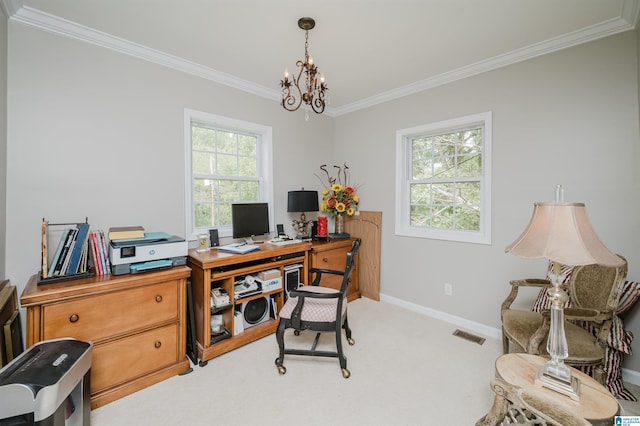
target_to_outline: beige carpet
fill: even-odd
[[[244,425],[251,424],[270,425],[293,424],[316,425],[472,425],[489,410],[494,398],[488,384],[494,376],[494,361],[502,353],[499,340],[489,339],[481,345],[453,336],[455,326],[392,305],[363,298],[349,304],[349,318],[356,344],[352,346],[345,345],[351,377],[343,379],[337,359],[285,356],[286,375],[280,377],[274,364],[278,351],[275,336],[270,336],[209,361],[206,367],[195,366],[193,373],[174,377],[93,411],[91,417],[92,425]],[[309,345],[313,336],[307,332],[297,337],[287,331],[287,341]],[[320,342],[328,347],[333,347],[332,335],[324,335]],[[626,413],[632,413],[636,403]]]

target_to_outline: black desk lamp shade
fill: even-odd
[[[296,191],[288,191],[288,205],[287,212],[310,212],[319,211],[318,195],[317,191],[300,190]]]

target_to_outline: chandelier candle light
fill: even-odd
[[[325,93],[328,89],[323,78],[308,51],[308,32],[315,27],[315,20],[306,16],[298,20],[298,26],[305,31],[305,53],[304,60],[297,60],[296,65],[299,69],[298,75],[290,77],[288,71],[285,69],[284,77],[280,83],[282,90],[282,106],[289,111],[296,111],[304,103],[310,106],[313,111],[319,114],[323,113],[325,106]]]
[[[568,357],[568,348],[564,325],[564,306],[568,296],[561,283],[561,264],[572,266],[595,264],[611,266],[620,266],[625,262],[602,243],[591,226],[583,203],[564,203],[562,186],[558,185],[556,189],[556,203],[535,203],[532,217],[526,229],[505,251],[524,258],[546,258],[553,262],[553,270],[550,275],[552,286],[547,293],[551,301],[550,328],[547,344],[547,348],[550,358],[538,371],[535,382],[566,395],[575,400],[579,400],[580,388],[579,380],[571,375],[569,368],[564,363],[564,359]]]

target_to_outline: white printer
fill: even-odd
[[[109,250],[109,257],[112,267],[112,274],[117,275],[143,272],[186,264],[186,257],[188,253],[188,242],[183,238],[162,232],[145,232],[145,236],[142,238],[123,240],[114,240],[110,241]]]

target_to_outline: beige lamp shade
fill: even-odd
[[[522,258],[546,258],[559,263],[571,266],[591,264],[598,264],[610,266],[620,266],[625,262],[604,245],[594,231],[587,216],[584,203],[545,203],[539,202],[534,204],[534,212],[525,232],[504,250]]]

